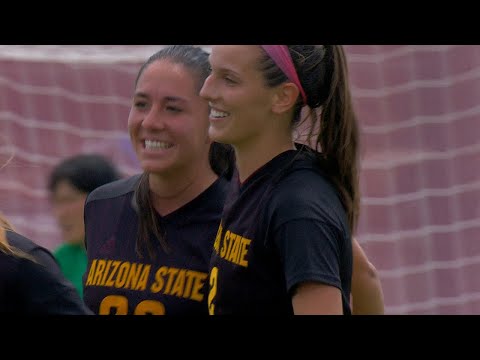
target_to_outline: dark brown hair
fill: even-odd
[[[111,160],[101,154],[92,153],[90,154],[78,154],[65,158],[53,168],[48,178],[48,189],[52,194],[60,182],[64,180],[68,182],[76,189],[83,193],[88,194],[97,188],[105,184],[112,182],[121,178],[122,176],[119,170]]]

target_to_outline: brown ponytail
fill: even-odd
[[[359,134],[356,115],[355,115],[349,86],[347,64],[345,54],[342,46],[334,45],[330,47],[332,69],[329,95],[322,107],[320,119],[320,132],[316,141],[320,146],[328,166],[329,172],[342,197],[342,201],[347,210],[348,218],[352,234],[355,230],[359,214],[359,181],[358,168]]]

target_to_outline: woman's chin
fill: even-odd
[[[141,166],[144,171],[151,173],[158,173],[160,174],[166,172],[170,169],[171,165],[170,163],[167,164],[166,162],[162,161],[163,162],[157,161],[145,160],[141,162]]]

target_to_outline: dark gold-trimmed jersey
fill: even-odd
[[[337,192],[321,170],[320,166],[311,150],[298,151],[292,150],[279,155],[252,174],[243,184],[239,184],[238,173],[234,173],[214,245],[214,249],[210,265],[208,302],[210,314],[293,315],[291,293],[299,283],[312,281],[324,283],[339,288],[342,294],[344,314],[350,314],[349,300],[351,288],[352,262],[352,248],[347,217]]]
[[[138,224],[137,214],[132,205],[132,199],[135,187],[141,176],[137,175],[133,177],[102,186],[91,193],[87,199],[85,209],[86,241],[88,260],[88,266],[83,278],[84,288],[84,300],[88,307],[97,314],[121,314],[184,315],[198,315],[207,314],[206,297],[208,265],[224,201],[227,182],[223,177],[219,179],[190,203],[164,217],[156,214],[165,232],[166,240],[170,249],[169,253],[164,252],[156,240],[151,238],[157,245],[156,252],[157,257],[153,261],[147,254],[139,256],[135,249]]]

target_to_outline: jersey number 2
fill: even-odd
[[[214,315],[215,305],[213,302],[217,292],[218,269],[217,267],[213,267],[210,272],[210,276],[209,281],[210,288],[208,296],[208,305],[209,313],[210,315]]]

